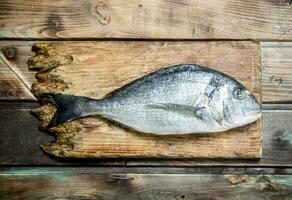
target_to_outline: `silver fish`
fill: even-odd
[[[220,132],[230,129],[248,124],[255,121],[260,117],[261,109],[260,105],[252,94],[241,84],[231,77],[218,71],[197,65],[189,64],[181,64],[159,70],[138,79],[113,92],[102,99],[98,100],[84,97],[60,94],[47,93],[42,96],[43,99],[52,103],[57,106],[57,110],[51,122],[50,126],[54,126],[79,118],[92,115],[98,115],[140,132],[158,134],[156,135],[199,133]]]

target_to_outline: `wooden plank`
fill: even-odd
[[[84,42],[60,43],[56,44],[48,43],[41,43],[34,46],[37,55],[28,60],[31,68],[40,70],[37,74],[38,81],[33,84],[32,91],[37,96],[49,92],[71,94],[99,99],[108,93],[142,76],[158,69],[180,63],[196,63],[213,68],[228,74],[241,82],[259,99],[260,95],[260,78],[259,47],[258,43],[247,41],[218,41],[216,42],[171,42],[167,43],[153,42]],[[261,154],[260,139],[261,141],[260,121],[222,133],[157,136],[150,134],[143,134],[122,128],[97,117],[87,117],[51,129],[58,137],[57,142],[43,145],[45,151],[58,157],[95,158],[106,157],[161,158],[259,158]],[[44,104],[33,112],[40,118],[42,128],[47,126],[56,109],[50,104]],[[176,55],[183,50],[184,54]]]
[[[246,174],[255,175],[292,175],[292,168],[287,168],[280,167],[275,168],[263,167],[215,167],[133,167],[113,166],[115,167],[103,166],[94,167],[88,166],[81,166],[75,167],[69,166],[61,166],[55,167],[51,166],[49,167],[43,166],[39,167],[33,166],[34,167],[20,166],[15,166],[3,167],[3,165],[0,169],[0,174],[31,174],[35,173],[44,174],[54,174],[58,173],[67,174],[126,174],[218,174],[225,174],[242,175]]]
[[[186,0],[182,1],[176,0],[155,0],[147,1],[129,0],[125,1],[119,0],[96,1],[72,0],[55,1],[41,0],[16,0],[12,1],[8,0],[0,0],[0,37],[5,38],[32,38],[36,39],[61,38],[163,38],[186,39],[249,39],[272,40],[292,40],[292,8],[290,0],[260,0],[256,1],[252,0],[225,0],[217,1],[207,0],[203,1],[197,0]]]
[[[266,166],[275,167],[292,167],[292,111],[264,111],[262,118],[262,158],[258,160],[224,159],[178,159],[174,160],[166,159],[144,159],[140,160],[134,159],[107,159],[105,160],[101,158],[93,160],[91,159],[86,160],[74,159],[58,159],[47,155],[40,149],[40,145],[53,140],[51,135],[38,129],[38,123],[34,116],[30,115],[30,108],[21,109],[21,108],[10,109],[0,108],[0,165],[12,165],[16,166],[21,165],[68,166],[76,166],[91,165],[95,166],[110,165],[145,166],[167,166],[172,167],[177,166],[192,167],[215,166],[251,166],[262,167]]]
[[[31,85],[34,79],[34,72],[27,70],[27,61],[29,57],[33,54],[30,49],[31,49],[32,42],[0,41],[0,100],[34,100],[34,97],[30,91]]]
[[[86,173],[65,173],[61,171],[26,171],[18,170],[14,172],[8,171],[2,171],[0,175],[0,183],[2,186],[0,189],[0,196],[4,199],[38,199],[45,198],[52,199],[56,198],[61,199],[153,199],[203,199],[207,198],[226,199],[259,199],[291,199],[292,191],[292,175],[253,175],[245,174],[241,175],[227,174],[221,175],[217,174],[108,174]]]
[[[291,92],[292,68],[290,67],[292,58],[292,42],[261,42],[262,74],[262,100],[264,103],[275,102],[292,102],[292,97]],[[5,71],[12,75],[8,81],[6,80],[4,75],[0,74],[0,82],[1,86],[0,99],[7,100],[27,99],[32,100],[30,95],[26,95],[26,92],[16,92],[16,95],[9,95],[9,89],[14,88],[21,88],[30,87],[35,79],[35,72],[27,69],[27,61],[33,54],[30,47],[36,42],[16,41],[0,41],[0,55],[2,59],[6,60],[9,66],[21,77],[21,81],[16,77],[13,74],[11,70],[7,70],[7,66],[0,63],[0,71]],[[6,53],[13,49],[15,59],[9,59]],[[116,60],[113,55],[110,60]],[[180,54],[184,54],[184,50],[182,49]],[[6,86],[13,84],[11,88]],[[161,42],[162,47],[165,43]],[[126,46],[128,42],[124,41]],[[190,61],[188,59],[184,62]],[[115,42],[119,44],[121,42]],[[23,84],[25,81],[26,85]],[[14,89],[12,93],[14,94]]]
[[[7,109],[2,107],[0,110],[0,166],[11,165],[30,165],[45,166],[52,165],[57,166],[59,165],[64,166],[68,165],[72,166],[77,165],[90,165],[93,160],[80,160],[60,159],[55,158],[51,156],[47,155],[41,150],[40,145],[54,140],[54,137],[50,134],[39,130],[38,123],[37,119],[31,114],[31,108],[24,108],[12,109],[14,108]],[[113,166],[117,165],[119,166],[123,166],[125,162],[121,160],[115,159],[110,159],[96,162],[99,166],[105,166],[109,165]]]
[[[262,63],[262,97],[263,101],[267,102],[292,101],[292,46],[292,42],[280,43],[267,42],[265,43],[261,43],[262,49],[261,53]]]
[[[264,111],[262,118],[262,158],[258,160],[223,159],[178,159],[174,160],[166,159],[144,159],[140,160],[134,159],[89,159],[83,160],[77,159],[60,159],[46,155],[40,148],[40,144],[55,140],[51,135],[38,129],[38,123],[34,116],[30,115],[30,108],[20,109],[22,108],[9,109],[1,107],[0,112],[0,165],[12,165],[16,166],[23,165],[28,165],[37,166],[41,165],[62,166],[82,166],[86,165],[99,166],[109,165],[122,166],[126,165],[131,167],[138,166],[167,166],[172,167],[176,166],[193,167],[222,166],[235,166],[276,167],[292,167],[292,119],[292,111]]]
[[[262,121],[262,156],[260,160],[252,160],[254,161],[246,160],[203,160],[166,160],[162,161],[154,160],[128,160],[126,164],[129,166],[181,166],[188,167],[195,166],[226,165],[251,166],[291,166],[292,160],[292,110],[286,110],[276,111],[278,110],[268,111],[268,110],[263,112]]]
[[[276,103],[278,104],[262,104],[262,109],[265,110],[292,110],[292,104],[282,104]]]

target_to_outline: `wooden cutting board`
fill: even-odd
[[[143,41],[108,41],[106,42],[72,42],[36,43],[33,48],[37,55],[29,59],[29,67],[39,71],[36,75],[37,80],[32,86],[32,91],[37,97],[43,93],[51,92],[85,96],[93,98],[101,98],[108,93],[142,76],[161,68],[180,63],[195,63],[221,71],[235,78],[250,90],[260,102],[260,52],[258,43],[249,41],[182,41],[178,42],[168,41],[161,42]],[[56,141],[41,146],[45,151],[56,156],[63,157],[90,158],[111,158],[115,157],[138,158],[261,158],[261,124],[259,120],[254,123],[222,133],[158,136],[130,131],[116,125],[99,117],[95,116],[76,120],[50,129],[56,136]],[[45,129],[56,109],[51,104],[44,104],[32,111],[40,118],[41,127]]]

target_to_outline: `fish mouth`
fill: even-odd
[[[252,121],[254,121],[258,119],[261,115],[262,111],[261,109],[255,109],[257,110],[252,110],[248,112],[246,116],[250,116]]]
[[[251,119],[254,120],[258,119],[261,115],[262,111],[261,104],[260,104],[256,102],[252,108],[253,109],[251,109],[247,112],[244,114],[248,117],[249,117],[253,118]]]
[[[262,112],[262,110],[259,106],[259,108],[254,109],[250,111],[248,112],[252,114],[257,114]]]
[[[262,110],[255,110],[250,113],[251,114],[256,116],[257,115],[261,115]]]

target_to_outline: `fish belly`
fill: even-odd
[[[197,133],[210,132],[214,132],[215,128],[212,121],[208,119],[204,119],[204,121],[194,116],[184,115],[180,113],[171,112],[162,110],[148,110],[148,112],[146,108],[142,110],[130,111],[126,111],[107,117],[111,120],[118,122],[125,126],[133,129],[140,132],[158,134],[156,135],[179,134]]]

